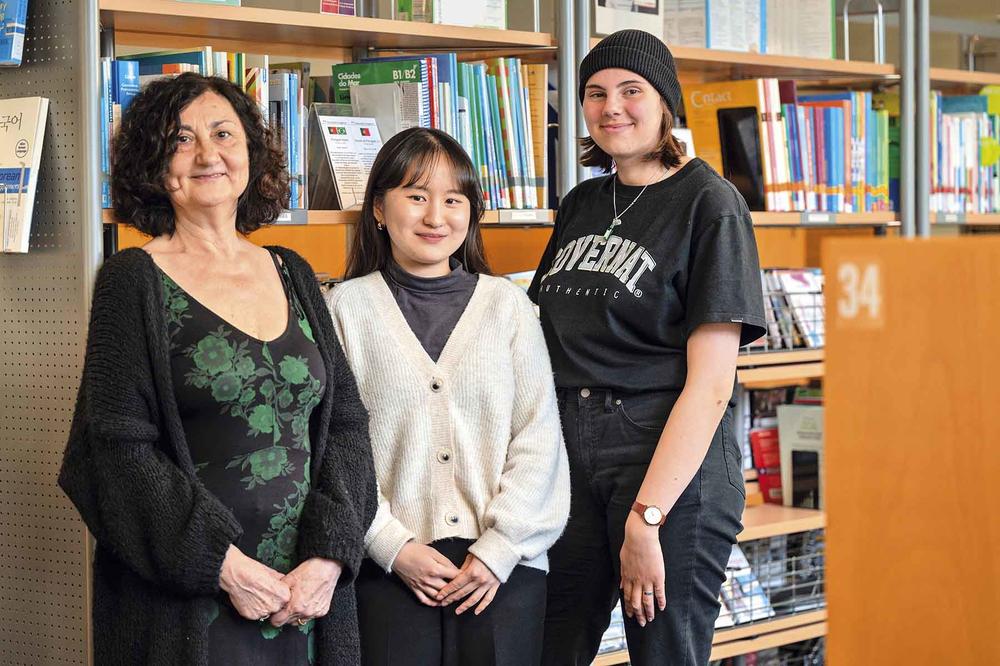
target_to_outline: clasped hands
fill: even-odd
[[[342,570],[342,565],[338,561],[320,558],[312,558],[304,561],[287,574],[282,574],[243,553],[234,545],[230,545],[223,563],[220,578],[220,586],[228,595],[235,609],[244,618],[257,621],[268,619],[273,626],[279,627],[292,622],[303,624],[312,619],[322,617],[329,611],[331,600]]]
[[[499,580],[483,562],[471,554],[467,555],[461,568],[455,567],[450,560],[433,547],[413,542],[407,542],[397,555],[392,565],[393,570],[413,592],[422,604],[433,607],[443,607],[463,599],[463,603],[456,609],[457,616],[476,605],[475,615],[482,613],[492,602],[501,584]]]

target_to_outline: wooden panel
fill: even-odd
[[[316,272],[325,272],[333,276],[342,276],[345,269],[348,225],[275,225],[261,229],[249,235],[249,240],[258,245],[281,245],[294,250],[303,256]],[[118,249],[141,246],[148,241],[148,237],[123,224],[118,227]]]
[[[745,639],[724,643],[713,647],[710,659],[718,660],[785,645],[820,637],[827,634],[828,627],[826,622],[821,622],[770,633],[764,634]]]
[[[536,269],[539,261],[552,232],[552,227],[520,228],[491,227],[484,224],[482,231],[488,262],[495,273],[499,274]]]
[[[809,234],[818,232],[810,232],[800,228],[755,228],[755,232],[760,260],[761,268],[777,268],[800,267],[806,266],[806,242]]]
[[[830,623],[828,654],[831,664],[978,664],[997,663],[996,631],[1000,624],[1000,527],[997,517],[996,481],[1000,474],[1000,381],[1000,359],[996,339],[1000,324],[997,291],[1000,280],[1000,238],[980,237],[919,240],[843,241],[830,243],[825,250],[827,285],[826,469],[827,477],[827,589]],[[857,308],[852,308],[846,280],[855,271],[870,280]]]

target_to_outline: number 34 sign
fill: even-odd
[[[877,259],[845,261],[839,263],[835,277],[836,283],[832,305],[835,309],[832,325],[844,328],[882,328],[884,321],[884,309],[883,274],[881,264]]]

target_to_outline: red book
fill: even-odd
[[[778,428],[761,428],[751,430],[750,437],[753,466],[760,472],[780,469],[780,456],[779,451]]]
[[[758,473],[758,484],[765,503],[783,504],[783,497],[780,471],[776,468]]]

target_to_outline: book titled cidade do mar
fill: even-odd
[[[0,99],[0,203],[3,223],[2,248],[3,253],[27,253],[28,249],[32,214],[49,99],[40,97]]]

